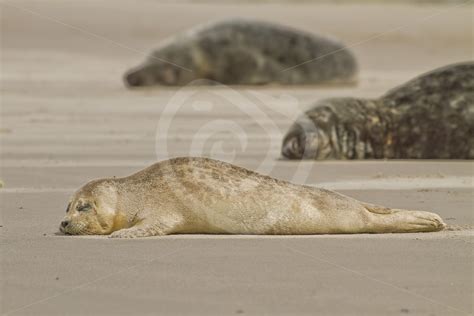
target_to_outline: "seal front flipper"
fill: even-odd
[[[153,236],[155,235],[149,227],[145,226],[137,225],[139,226],[134,226],[130,228],[122,229],[114,232],[107,237],[111,238],[136,238]]]
[[[156,236],[162,236],[174,233],[182,223],[183,220],[164,216],[160,218],[156,218],[152,215],[149,216],[151,217],[129,228],[127,228],[116,231],[109,235],[109,238],[136,238]]]
[[[155,225],[147,224],[140,224],[129,228],[127,228],[116,231],[109,235],[109,238],[136,238],[156,236],[163,236],[168,234],[166,231],[161,229]]]

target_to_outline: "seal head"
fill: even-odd
[[[157,84],[168,86],[178,85],[178,83],[181,71],[178,67],[168,63],[158,61],[146,66],[141,66],[131,70],[124,75],[124,80],[127,86],[131,87],[146,86],[151,86]]]
[[[325,124],[318,124],[310,120],[309,116],[305,115],[294,124],[284,138],[282,148],[282,155],[289,159],[329,159],[332,155],[333,151],[329,137],[325,131],[320,126]]]
[[[282,155],[289,159],[315,159],[319,160],[330,159],[357,159],[382,156],[387,147],[386,130],[387,120],[391,117],[387,112],[384,116],[377,112],[381,110],[376,101],[353,98],[333,98],[319,101],[314,107],[301,115],[289,130],[284,138],[282,146]]]
[[[117,193],[116,186],[111,185],[110,180],[93,180],[81,188],[74,194],[66,208],[66,215],[59,226],[59,230],[63,233],[72,235],[109,234],[116,230],[124,228],[129,226],[127,221],[124,215],[116,209],[117,199]]]

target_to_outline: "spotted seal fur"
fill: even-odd
[[[96,180],[87,183],[73,195],[68,205],[66,215],[59,226],[62,232],[73,235],[90,234],[122,238],[132,238],[187,233],[228,234],[313,234],[423,232],[441,230],[446,226],[439,216],[430,212],[394,209],[362,202],[332,191],[281,181],[228,163],[205,158],[187,158],[173,158],[157,163],[128,177]]]

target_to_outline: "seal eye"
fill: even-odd
[[[66,214],[68,212],[71,205],[71,201],[67,206],[66,210]]]
[[[77,207],[77,211],[81,212],[90,210],[92,206],[88,203],[80,205]]]

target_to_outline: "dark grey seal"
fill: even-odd
[[[125,82],[129,86],[172,85],[185,85],[197,79],[208,79],[224,84],[242,84],[246,85],[271,83],[290,84],[354,83],[357,71],[357,65],[353,54],[340,43],[334,40],[303,32],[287,27],[259,21],[232,19],[234,20],[216,22],[193,29],[164,43],[140,66],[125,74]]]
[[[282,148],[282,156],[291,159],[379,159],[383,158],[404,159],[474,159],[474,62],[464,62],[443,67],[422,75],[390,91],[378,99],[335,98],[320,101],[297,120],[284,137]]]

